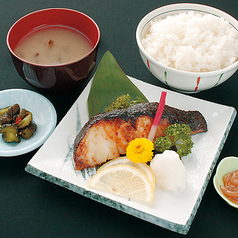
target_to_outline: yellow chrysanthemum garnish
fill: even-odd
[[[137,138],[132,141],[131,141],[127,147],[126,151],[126,155],[128,159],[135,163],[145,163],[151,160],[153,156],[153,152],[154,146],[153,142],[149,140],[146,138]]]

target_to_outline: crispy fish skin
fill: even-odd
[[[80,132],[76,137],[74,145],[74,155],[75,169],[80,170],[98,165],[110,159],[113,159],[119,156],[126,153],[126,147],[128,146],[129,142],[136,138],[147,138],[155,116],[158,106],[158,102],[153,102],[149,103],[141,103],[126,109],[116,110],[109,112],[104,112],[96,115],[89,120],[84,126]],[[191,135],[207,131],[207,124],[205,119],[199,111],[186,111],[178,109],[165,105],[161,120],[156,133],[156,138],[164,135],[164,130],[168,126],[176,123],[189,125],[192,131]]]

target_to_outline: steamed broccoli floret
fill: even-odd
[[[144,102],[144,100],[139,97],[138,96],[136,100],[130,101],[131,96],[130,98],[129,94],[124,95],[120,96],[115,100],[117,101],[112,102],[112,104],[106,108],[105,112],[111,112],[109,111],[115,110],[127,108],[134,105]]]
[[[164,132],[166,136],[157,138],[154,142],[155,149],[157,152],[162,153],[166,150],[173,149],[174,147],[180,157],[180,158],[189,154],[190,153],[194,143],[192,142],[191,135],[191,130],[189,126],[185,124],[172,124],[166,128]]]

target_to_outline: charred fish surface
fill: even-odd
[[[116,158],[121,155],[126,153],[126,148],[130,142],[136,138],[147,138],[155,116],[158,106],[158,102],[153,102],[149,103],[141,103],[125,109],[115,110],[111,112],[104,112],[96,115],[89,120],[84,126],[80,132],[76,137],[74,145],[74,155],[75,169],[80,170],[97,165],[99,165],[107,160]],[[207,124],[205,119],[199,111],[186,111],[178,109],[165,105],[161,120],[156,133],[156,138],[164,135],[164,131],[169,125],[177,123],[190,125],[191,130],[191,135],[207,131]]]

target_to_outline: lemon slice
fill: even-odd
[[[89,183],[90,188],[101,190],[113,194],[130,199],[135,200],[140,200],[148,202],[152,202],[154,195],[154,190],[155,188],[150,181],[147,175],[136,168],[132,166],[123,164],[114,165],[100,169],[91,179]]]
[[[152,184],[152,186],[155,186],[155,177],[153,172],[151,168],[147,164],[143,163],[135,163],[130,160],[125,156],[123,157],[119,157],[115,159],[109,161],[103,165],[98,169],[98,171],[102,169],[110,166],[117,165],[121,164],[130,165],[140,170],[147,175]]]

